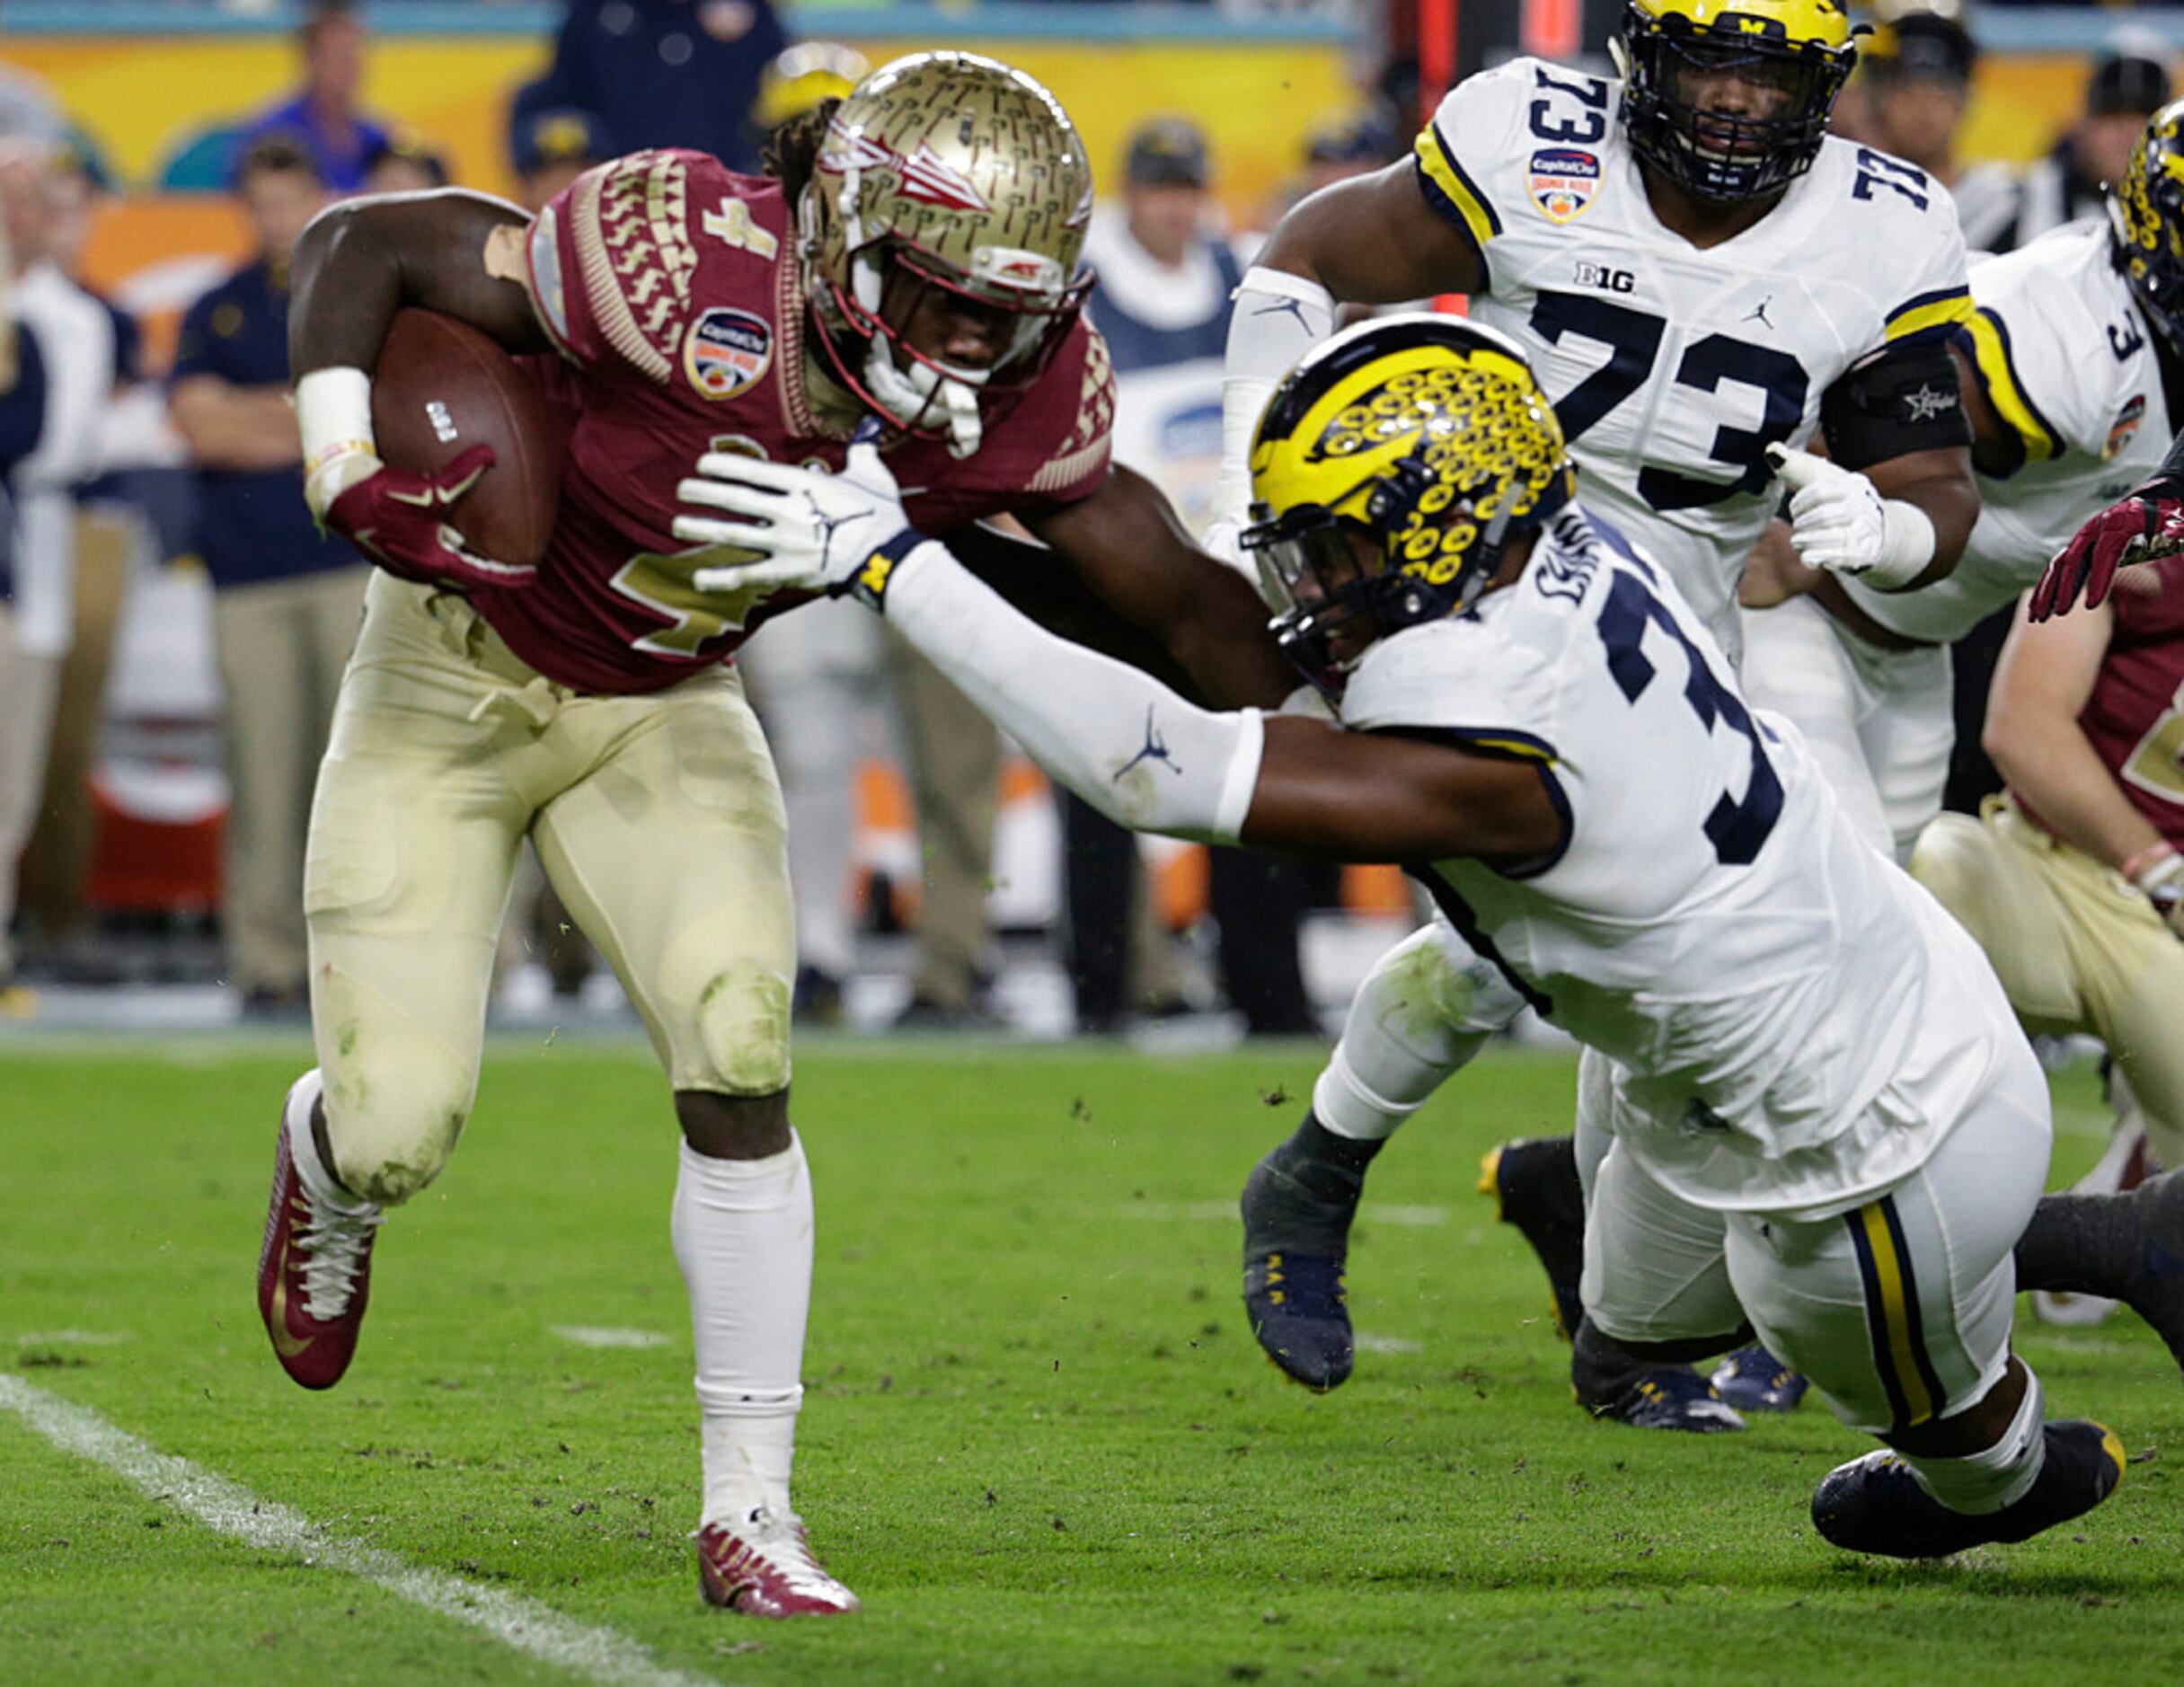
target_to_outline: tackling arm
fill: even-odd
[[[1561,822],[1534,769],[1423,741],[1349,732],[1318,720],[1198,710],[1144,674],[1046,633],[962,570],[941,545],[918,544],[887,574],[877,601],[899,631],[1049,773],[1111,819],[1135,828],[1354,861],[1421,860],[1468,856],[1517,861],[1545,856],[1561,841]]]
[[[1188,539],[1165,498],[1142,475],[1119,467],[1092,497],[1031,523],[1040,538],[1063,555],[1079,577],[1119,617],[1158,640],[1205,695],[1225,706],[1276,707],[1296,685],[1296,674],[1267,632],[1268,611],[1257,592],[1241,574],[1209,557]]]

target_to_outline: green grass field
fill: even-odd
[[[0,1371],[413,1566],[517,1594],[642,1645],[660,1669],[735,1683],[1384,1681],[1553,1683],[1911,1681],[2154,1683],[2183,1681],[2184,1388],[2158,1341],[2127,1316],[2097,1331],[2023,1334],[2057,1414],[2102,1416],[2137,1459],[2118,1497],[2072,1532],[1927,1568],[1856,1561],[1820,1543],[1805,1519],[1811,1485],[1861,1445],[1815,1406],[1737,1437],[1679,1438],[1588,1423],[1571,1406],[1542,1279],[1472,1189],[1479,1154],[1503,1135],[1565,1127],[1572,1063],[1513,1053],[1475,1067],[1376,1165],[1349,1276],[1359,1329],[1376,1342],[1345,1390],[1317,1400],[1281,1380],[1252,1346],[1239,1309],[1233,1196],[1256,1155],[1295,1121],[1321,1051],[1300,1044],[1216,1056],[842,1044],[802,1048],[795,1112],[815,1170],[820,1239],[798,1488],[817,1545],[868,1605],[853,1621],[771,1625],[705,1612],[694,1594],[695,1426],[684,1299],[667,1240],[674,1131],[650,1060],[617,1047],[495,1044],[471,1132],[443,1179],[385,1229],[360,1357],[340,1390],[307,1395],[274,1365],[252,1298],[274,1117],[302,1045],[0,1047]],[[0,1682],[489,1682],[573,1677],[305,1552],[254,1550],[0,1414]],[[2093,1157],[2103,1128],[2083,1072],[2061,1081],[2058,1178]],[[588,1349],[553,1333],[565,1325],[654,1331],[661,1346]]]

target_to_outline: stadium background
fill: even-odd
[[[1153,114],[1185,115],[1205,130],[1216,163],[1216,195],[1232,231],[1263,227],[1284,184],[1295,179],[1304,136],[1363,111],[1391,59],[1414,54],[1428,87],[1516,49],[1567,58],[1599,47],[1617,12],[1601,0],[1334,0],[1330,4],[1142,4],[1000,0],[956,4],[878,2],[783,7],[792,36],[847,42],[872,61],[937,43],[989,51],[1021,65],[1051,85],[1083,128],[1096,168],[1111,183],[1131,129]],[[182,307],[245,248],[242,222],[217,185],[225,135],[293,83],[298,7],[269,0],[17,0],[0,11],[0,61],[40,78],[86,137],[117,191],[102,198],[84,261],[83,278],[134,313],[144,329],[151,375],[159,374]],[[515,186],[508,151],[509,97],[546,66],[561,7],[537,0],[389,0],[360,8],[371,33],[362,106],[438,149],[456,182],[505,194]],[[2155,8],[1988,6],[1969,18],[1983,50],[1961,145],[1966,159],[2034,160],[2072,121],[2090,63],[2122,20],[2184,39],[2184,17]],[[153,912],[216,896],[220,780],[201,756],[155,770],[121,754],[93,773],[101,824],[89,896],[102,912]],[[997,928],[1032,929],[1052,922],[1057,896],[1051,814],[1037,773],[1019,762],[1006,771],[992,916]],[[167,719],[200,707],[162,684],[176,665],[147,649],[190,620],[190,580],[170,574],[131,605],[117,673],[116,712]],[[915,832],[910,803],[889,758],[871,756],[859,776],[859,875],[886,874],[904,918],[915,920]],[[1206,905],[1201,852],[1152,844],[1159,906],[1169,927],[1181,929]],[[1406,897],[1393,871],[1351,869],[1340,883],[1343,907],[1401,923]]]

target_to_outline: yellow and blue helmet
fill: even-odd
[[[1313,683],[1331,692],[1341,684],[1327,640],[1339,628],[1383,634],[1466,610],[1495,574],[1510,537],[1543,525],[1569,499],[1575,479],[1561,426],[1517,344],[1493,330],[1452,316],[1415,312],[1367,321],[1331,338],[1298,364],[1276,388],[1256,428],[1251,455],[1255,517],[1241,542],[1256,559],[1278,640]]]
[[[2153,114],[2121,180],[2109,185],[2107,206],[2113,233],[2115,261],[2154,326],[2173,347],[2184,352],[2184,100],[2178,100]]]
[[[1852,24],[1840,0],[1630,0],[1611,49],[1625,78],[1623,116],[1632,148],[1640,158],[1698,198],[1719,202],[1743,201],[1779,191],[1809,167],[1818,155],[1833,108],[1856,58]],[[1693,82],[1735,71],[1772,110],[1744,112],[1711,109],[1693,98]]]

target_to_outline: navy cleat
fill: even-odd
[[[1582,1312],[1579,1296],[1585,1223],[1583,1194],[1576,1166],[1574,1137],[1516,1140],[1498,1146],[1483,1158],[1478,1192],[1494,1197],[1499,1219],[1517,1228],[1537,1255],[1549,1277],[1559,1329],[1567,1339],[1577,1329]]]
[[[1798,1409],[1809,1386],[1808,1379],[1774,1357],[1763,1346],[1752,1345],[1734,1350],[1721,1360],[1710,1378],[1717,1396],[1732,1407],[1745,1412],[1791,1412]]]
[[[2080,1419],[2044,1424],[2045,1462],[2029,1492],[1999,1512],[1975,1515],[1952,1511],[1932,1497],[1897,1455],[1883,1448],[1833,1470],[1817,1486],[1812,1502],[1812,1523],[1826,1541],[1845,1550],[1905,1559],[1934,1559],[1988,1544],[2016,1543],[2089,1512],[2108,1497],[2122,1479],[2127,1458],[2118,1438],[2102,1425]]]
[[[1277,1251],[1246,1264],[1244,1300],[1253,1335],[1270,1361],[1289,1378],[1318,1392],[1330,1391],[1348,1378],[1354,1362],[1354,1335],[1348,1315],[1341,1259],[1327,1256],[1287,1256]]]
[[[1617,1397],[1600,1404],[1578,1399],[1596,1418],[1621,1422],[1637,1428],[1707,1434],[1742,1431],[1746,1426],[1738,1412],[1721,1400],[1709,1382],[1689,1367],[1665,1365],[1648,1369],[1635,1376]]]
[[[1356,1349],[1344,1280],[1348,1236],[1361,1195],[1365,1167],[1381,1144],[1336,1136],[1308,1114],[1296,1133],[1269,1153],[1252,1171],[1239,1204],[1244,1229],[1244,1303],[1253,1336],[1272,1363],[1289,1378],[1318,1392],[1339,1387],[1350,1375]]]

